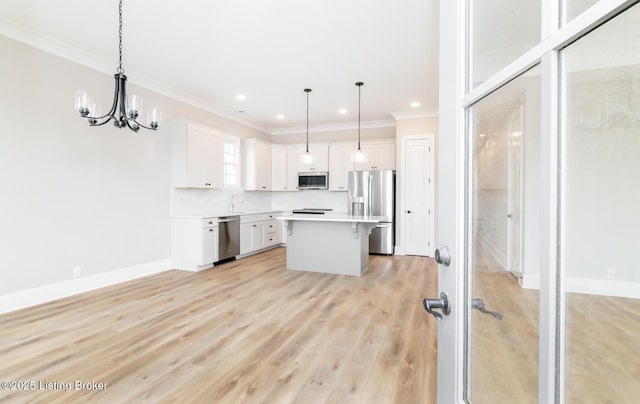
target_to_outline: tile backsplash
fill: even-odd
[[[332,209],[337,212],[346,212],[348,208],[348,203],[347,192],[343,192],[319,190],[304,190],[306,191],[288,192],[271,192],[271,209],[284,211],[301,208],[327,208]]]
[[[234,199],[234,211],[239,212],[247,212],[271,210],[279,210],[286,211],[298,208],[328,208],[338,212],[347,212],[347,192],[339,192],[313,190],[290,192],[274,192],[230,190],[189,189],[172,188],[172,216],[189,215],[198,215],[219,214],[229,211],[231,198],[234,193],[239,194]]]

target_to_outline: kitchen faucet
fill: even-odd
[[[238,195],[238,193],[233,193],[231,197],[230,207],[229,211],[231,212],[229,213],[233,213],[234,209],[234,197]],[[240,196],[240,202],[243,203],[244,203],[244,197],[242,196]]]

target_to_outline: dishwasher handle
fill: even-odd
[[[217,222],[222,223],[231,222],[240,220],[240,218],[238,217],[222,217],[224,218],[219,218],[219,221]]]

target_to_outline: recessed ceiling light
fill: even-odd
[[[338,110],[339,114],[346,114],[347,112],[348,111],[344,108],[342,108]]]
[[[285,117],[281,114],[280,114],[275,117],[279,120],[283,120],[284,118]]]
[[[235,97],[239,100],[242,101],[246,99],[246,96],[243,94],[239,94]]]
[[[410,105],[412,106],[410,107],[416,108],[420,106],[420,103],[416,101],[412,102]]]

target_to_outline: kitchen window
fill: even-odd
[[[240,169],[240,138],[228,135],[229,136],[225,136],[224,145],[224,188],[229,189],[240,188],[241,186],[240,180],[241,176]]]

